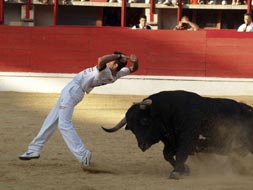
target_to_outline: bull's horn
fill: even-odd
[[[141,111],[142,110],[146,109],[146,107],[151,105],[152,104],[152,100],[151,99],[147,99],[139,103],[140,107]]]
[[[126,123],[126,118],[124,117],[115,127],[108,129],[109,128],[104,128],[102,125],[102,128],[103,130],[110,133],[110,132],[114,132],[118,130],[123,127]]]
[[[151,105],[152,104],[152,100],[150,99],[145,99],[144,101],[140,102],[135,102],[132,104],[137,105],[137,104],[140,105]]]
[[[139,104],[144,105],[151,105],[152,104],[152,100],[151,99],[147,99],[143,101]]]

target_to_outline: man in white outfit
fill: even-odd
[[[37,135],[30,144],[26,152],[19,156],[19,159],[23,160],[38,159],[40,156],[40,152],[43,147],[54,131],[58,128],[68,147],[75,157],[81,162],[84,167],[89,166],[91,157],[91,151],[87,150],[84,144],[73,127],[72,120],[73,112],[75,107],[83,98],[85,94],[90,92],[93,88],[99,86],[115,82],[118,78],[125,76],[138,70],[138,60],[137,56],[132,54],[128,56],[120,52],[114,52],[113,54],[105,55],[98,58],[98,63],[95,67],[88,68],[82,71],[75,76],[72,81],[69,82],[62,91],[59,100],[48,115],[43,124],[41,129]],[[132,62],[132,66],[126,67],[128,59]]]
[[[244,24],[240,25],[238,29],[236,30],[239,32],[253,32],[253,24],[251,14],[247,13],[245,13],[244,16]]]

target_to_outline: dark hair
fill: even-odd
[[[118,66],[116,70],[119,71],[124,67],[127,65],[127,61],[125,62],[121,61],[121,58],[120,58],[114,62],[117,64],[118,64]],[[113,54],[120,55],[126,55],[123,53],[118,51],[114,51]]]
[[[147,19],[147,16],[145,15],[140,15],[140,20],[142,18]]]

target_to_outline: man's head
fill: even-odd
[[[110,69],[113,75],[116,75],[118,71],[119,71],[124,67],[127,65],[127,60],[123,60],[125,59],[119,57],[119,59],[112,61],[108,63],[107,64],[107,65]],[[114,51],[113,54],[120,55],[126,55],[123,53],[118,51]]]
[[[127,61],[121,60],[123,59],[119,59],[114,62],[118,65],[118,66],[116,70],[119,71],[124,67],[127,65]],[[124,53],[117,51],[115,51],[114,54],[119,55],[126,55]]]
[[[189,18],[186,16],[184,16],[181,18],[181,22],[184,22],[182,23],[187,22],[189,21]]]
[[[139,23],[140,21],[140,25],[144,27],[146,25],[147,19],[146,15],[141,15],[140,18]]]
[[[245,13],[247,14],[244,14],[244,21],[246,25],[247,25],[251,24],[252,20],[252,18],[250,14],[249,13]]]

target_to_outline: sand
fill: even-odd
[[[162,153],[163,145],[160,143],[154,145],[144,153],[138,149],[135,137],[132,133],[123,129],[115,133],[111,134],[105,133],[100,126],[111,127],[121,120],[127,110],[134,102],[142,100],[144,96],[97,95],[93,94],[87,95],[83,101],[76,107],[73,119],[74,126],[80,136],[88,149],[92,150],[93,154],[90,169],[84,171],[79,163],[69,151],[58,130],[54,133],[45,146],[41,153],[40,160],[22,161],[17,157],[26,150],[28,145],[39,130],[43,121],[50,110],[58,99],[59,94],[0,92],[0,108],[1,112],[0,123],[0,190],[60,190],[64,189],[73,190],[253,190],[253,158],[251,153],[244,157],[239,157],[234,155],[224,156],[209,154],[199,154],[188,158],[187,163],[191,169],[191,176],[186,176],[179,180],[173,180],[168,178],[170,172],[172,168],[164,159]],[[229,97],[241,101],[249,104],[253,104],[253,97],[240,96],[242,97]]]

